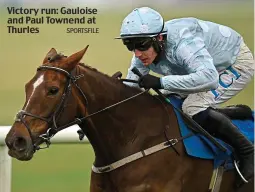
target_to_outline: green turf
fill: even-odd
[[[22,192],[43,192],[47,191],[51,192],[62,191],[87,191],[89,185],[90,177],[91,166],[94,158],[94,154],[90,145],[82,144],[67,144],[63,145],[52,145],[49,149],[41,151],[35,155],[32,161],[26,162],[21,162],[13,159],[13,167],[12,178],[13,186],[12,184],[13,191]]]
[[[102,12],[98,14],[96,27],[100,28],[100,34],[65,34],[65,27],[75,27],[66,25],[40,25],[40,34],[35,35],[15,34],[7,34],[6,23],[7,16],[5,10],[1,10],[0,25],[0,55],[1,59],[0,92],[0,125],[11,125],[15,114],[22,106],[24,102],[24,85],[35,73],[36,67],[40,65],[47,52],[53,47],[67,55],[82,49],[89,43],[90,46],[83,60],[86,63],[110,75],[117,71],[121,71],[125,75],[129,66],[131,55],[125,48],[120,41],[112,39],[119,34],[120,23],[129,10],[115,12],[113,9],[108,12]],[[50,192],[89,191],[89,186],[90,170],[94,157],[93,152],[90,145],[53,145],[51,148],[37,153],[32,161],[28,162],[21,162],[13,159],[13,169],[12,186],[13,192],[35,192],[46,191]],[[240,4],[233,6],[218,6],[213,8],[210,4],[203,5],[201,10],[201,5],[192,7],[184,6],[182,10],[177,8],[169,9],[158,8],[166,20],[172,18],[193,16],[227,25],[235,29],[243,35],[248,46],[254,51],[253,46],[253,4],[248,2],[248,4]],[[254,89],[253,81],[243,92],[226,104],[243,103],[253,107]],[[76,25],[76,27],[88,27]]]

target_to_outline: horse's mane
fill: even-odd
[[[84,68],[94,72],[98,75],[105,77],[108,80],[115,84],[117,90],[121,90],[121,92],[125,95],[130,97],[131,96],[142,92],[142,90],[136,87],[132,87],[125,84],[120,80],[116,78],[114,78],[97,70],[97,69],[92,67],[88,65],[83,63],[79,63],[78,67],[79,66],[80,66]],[[147,99],[156,101],[154,96],[149,92],[147,92],[140,96],[139,97],[146,99],[147,97]]]
[[[84,68],[94,72],[101,76],[103,76],[110,81],[115,83],[118,87],[119,89],[123,89],[123,88],[127,90],[129,92],[131,91],[133,93],[137,93],[141,92],[141,90],[135,87],[131,87],[122,83],[119,79],[115,78],[113,78],[110,76],[97,70],[98,69],[94,68],[93,67],[83,63],[79,63],[79,67],[80,66]]]
[[[142,91],[139,88],[133,87],[127,85],[122,83],[119,79],[115,78],[113,78],[110,76],[99,71],[95,68],[84,63],[80,63],[76,66],[79,66],[90,71],[95,72],[96,75],[102,76],[109,81],[115,84],[116,85],[116,89],[121,90],[125,95],[129,95],[131,94],[133,95],[138,93]],[[65,58],[68,57],[62,54],[63,53],[59,53],[49,58],[48,59],[50,63],[55,62],[62,59],[64,56]],[[148,97],[153,96],[148,92],[142,95],[146,96],[144,97]]]

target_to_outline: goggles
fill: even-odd
[[[127,48],[130,51],[134,51],[135,49],[141,51],[145,51],[147,50],[152,46],[153,42],[152,38],[129,38],[127,39],[123,39],[123,43]]]

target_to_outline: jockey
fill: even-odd
[[[138,86],[145,89],[154,88],[186,95],[182,108],[185,113],[191,117],[210,133],[226,142],[233,147],[240,161],[239,165],[241,173],[245,180],[249,181],[254,176],[254,146],[232,123],[230,119],[215,109],[216,107],[230,99],[238,93],[253,79],[254,69],[254,61],[251,52],[244,42],[242,36],[232,29],[226,26],[207,21],[200,20],[195,18],[183,18],[170,20],[165,22],[160,14],[151,8],[144,7],[134,9],[123,21],[120,32],[120,36],[116,39],[121,39],[128,50],[134,53],[131,63],[131,67],[128,70],[127,79],[138,80],[138,85],[133,83],[126,83],[131,86]],[[143,74],[140,78],[130,70],[135,67]],[[150,70],[164,76],[158,77],[149,74]],[[242,185],[242,178],[238,177],[238,186]]]

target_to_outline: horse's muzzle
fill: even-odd
[[[20,137],[16,137],[12,138],[7,136],[5,141],[7,146],[8,146],[9,150],[8,154],[12,157],[13,157],[19,160],[30,160],[33,156],[34,152],[32,142],[29,138],[18,136]]]
[[[33,150],[23,153],[18,152],[13,150],[9,150],[8,154],[12,157],[17,159],[21,161],[28,161],[32,159],[34,153]]]

